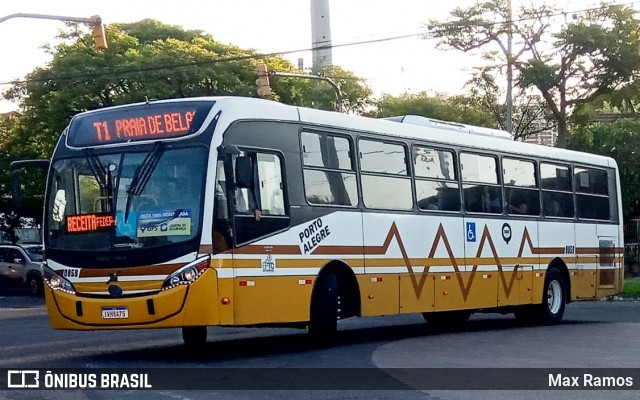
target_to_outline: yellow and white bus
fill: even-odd
[[[290,106],[260,99],[213,97],[148,102],[91,111],[75,116],[60,138],[49,168],[44,223],[46,301],[53,329],[90,330],[182,327],[185,344],[205,343],[208,326],[246,326],[278,323],[304,325],[319,339],[327,341],[335,336],[339,319],[421,312],[429,322],[464,321],[473,312],[504,312],[543,323],[560,322],[567,302],[616,294],[622,289],[623,267],[621,196],[617,166],[612,158],[516,142],[503,132],[411,116],[380,120]]]

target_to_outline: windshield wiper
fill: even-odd
[[[113,198],[114,200],[113,191],[113,180],[110,169],[104,167],[99,158],[91,149],[85,149],[85,155],[94,178],[95,178],[102,192],[106,192],[107,202],[109,206],[109,211],[114,210]]]
[[[164,144],[161,142],[157,142],[147,155],[141,164],[137,168],[127,192],[127,198],[125,208],[124,222],[127,223],[132,201],[134,196],[139,196],[144,190],[151,176],[164,152],[165,148]]]
[[[87,159],[89,166],[94,177],[97,181],[101,189],[104,190],[107,188],[107,183],[105,177],[105,172],[106,170],[103,166],[98,156],[90,149],[85,149],[85,155]]]

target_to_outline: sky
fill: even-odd
[[[210,34],[218,41],[269,53],[311,48],[311,21],[309,0],[182,0],[176,1],[106,0],[97,2],[84,0],[26,0],[16,1],[0,0],[0,17],[18,13],[28,13],[80,17],[100,16],[105,24],[134,22],[148,17],[170,25],[179,25],[186,29],[200,29]],[[474,67],[482,63],[479,54],[471,55],[452,50],[448,51],[436,49],[436,41],[415,37],[335,48],[333,48],[333,63],[353,72],[367,82],[377,96],[383,93],[395,95],[425,91],[431,93],[460,94]],[[331,37],[334,45],[415,34],[426,31],[424,24],[431,19],[444,20],[453,8],[471,6],[476,0],[330,0]],[[36,67],[45,65],[51,58],[41,47],[48,43],[56,43],[55,36],[64,26],[64,22],[38,19],[13,18],[0,23],[0,93],[10,87],[1,83],[23,78]],[[558,0],[555,4],[566,10],[578,10],[598,4],[592,0]],[[311,51],[304,51],[283,56],[295,65],[303,58],[305,67],[311,67]],[[0,113],[17,109],[17,104],[0,100]],[[512,0],[515,7],[526,0]]]

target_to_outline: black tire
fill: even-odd
[[[312,295],[310,314],[310,321],[308,327],[310,336],[314,344],[327,347],[335,344],[337,333],[337,324],[339,317],[339,297],[336,273],[332,272],[327,272],[320,275],[317,280]]]
[[[34,274],[28,276],[27,281],[27,287],[31,296],[38,297],[42,296],[44,294],[43,289],[43,280],[41,276]]]
[[[191,326],[189,327],[182,327],[182,335],[185,346],[192,348],[199,348],[205,345],[207,338],[207,326]]]
[[[523,306],[514,312],[516,319],[520,322],[526,324],[534,324],[547,325],[559,323],[563,317],[567,300],[567,283],[564,276],[560,270],[556,268],[550,268],[546,273],[541,304],[537,304],[529,306]]]
[[[467,322],[471,315],[471,311],[465,310],[458,310],[456,311],[436,312],[422,313],[423,317],[428,324],[433,325],[437,327],[457,327],[462,325]]]

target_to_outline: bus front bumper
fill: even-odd
[[[53,329],[80,330],[159,328],[210,325],[219,325],[217,276],[214,269],[208,268],[197,280],[189,284],[180,285],[167,290],[145,295],[114,298],[108,297],[88,297],[51,289],[45,285],[45,294],[50,323]]]

